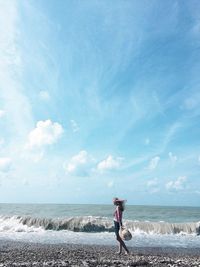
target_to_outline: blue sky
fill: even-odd
[[[0,5],[0,163],[0,202],[97,203],[110,203],[114,196],[126,198],[129,204],[182,205],[200,205],[200,88],[200,12],[200,1],[92,1],[41,1],[27,1],[1,0]]]

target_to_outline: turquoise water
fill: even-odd
[[[59,218],[79,216],[99,216],[103,217],[112,218],[114,209],[113,205],[94,205],[62,204],[0,204],[0,215],[11,215],[9,216],[17,215],[22,216],[26,215],[50,218],[54,218],[59,217]],[[156,206],[139,206],[127,205],[124,214],[124,219],[133,220],[145,221],[149,221],[182,222],[191,222],[200,221],[200,207],[178,207]]]
[[[0,204],[0,240],[17,240],[31,242],[54,243],[69,243],[92,244],[103,244],[114,245],[116,244],[113,225],[113,218],[114,206],[110,205],[83,205],[61,204]],[[123,217],[123,224],[131,231],[133,238],[128,244],[131,246],[136,246],[141,247],[146,246],[155,247],[160,246],[200,248],[200,207],[172,207],[150,206],[135,206],[127,205]]]

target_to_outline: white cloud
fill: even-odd
[[[178,122],[173,123],[169,128],[165,134],[163,139],[163,143],[161,147],[160,152],[161,153],[165,151],[169,143],[173,140],[174,136],[175,136],[182,126],[182,123],[177,121]]]
[[[0,118],[4,116],[5,114],[5,110],[1,110],[0,108]]]
[[[170,181],[167,183],[166,184],[166,189],[170,191],[171,190],[179,191],[184,189],[185,187],[185,185],[187,178],[186,176],[181,176],[177,178],[177,180]]]
[[[89,155],[87,151],[83,150],[76,155],[72,157],[69,161],[64,163],[63,166],[64,170],[65,168],[66,173],[73,174],[79,176],[85,176],[89,175],[89,170],[91,166],[92,161],[93,163],[93,158]]]
[[[6,157],[1,157],[0,160],[0,170],[1,172],[5,172],[9,171],[11,167],[11,163],[12,163],[10,158]]]
[[[150,170],[154,170],[157,166],[160,160],[160,157],[156,156],[157,157],[152,158],[150,162],[148,167]]]
[[[172,152],[168,152],[170,153],[168,154],[170,159],[172,163],[176,163],[177,159],[177,156],[173,155]]]
[[[0,1],[0,59],[0,97],[3,101],[7,116],[8,121],[7,126],[11,131],[15,133],[12,139],[15,143],[15,138],[19,141],[19,136],[23,138],[27,133],[28,128],[32,126],[32,117],[31,106],[28,99],[24,93],[21,72],[22,68],[22,64],[23,52],[20,43],[21,45],[19,22],[18,6],[16,1]],[[1,112],[1,116],[5,112]]]
[[[121,164],[122,160],[122,158],[113,158],[112,155],[109,155],[106,159],[98,163],[97,168],[97,170],[102,171],[111,170],[119,168]]]
[[[79,131],[80,128],[79,127],[76,121],[72,120],[69,122],[71,122],[71,126],[74,133],[75,132]]]
[[[9,3],[6,1],[0,1],[0,26],[1,44],[1,48],[4,48],[4,50],[1,50],[0,53],[2,57],[1,59],[0,66],[4,63],[6,63],[6,65],[11,65],[16,63],[16,60],[18,55],[16,53],[15,55],[16,49],[16,44],[15,46],[17,30],[16,28],[16,24],[18,16],[17,11],[17,7],[15,1],[11,2],[13,3]],[[7,12],[6,14],[4,13]]]
[[[37,147],[41,147],[45,145],[50,145],[54,143],[59,139],[63,132],[64,131],[62,127],[59,123],[55,122],[54,124],[51,120],[47,120],[45,121],[38,121],[35,129],[32,130],[29,134],[29,138],[28,147],[30,148]]]
[[[40,91],[39,94],[39,98],[42,100],[46,101],[50,100],[50,96],[48,91]]]
[[[198,162],[200,165],[200,155],[198,158]]]

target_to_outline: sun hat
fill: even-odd
[[[116,197],[114,198],[113,199],[114,204],[116,202],[124,202],[128,201],[124,199],[120,199]]]

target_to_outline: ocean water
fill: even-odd
[[[98,244],[115,245],[116,243],[113,224],[113,217],[114,207],[111,205],[83,205],[61,204],[0,204],[0,240],[10,240],[31,242],[52,243]],[[146,247],[169,247],[200,248],[200,207],[173,207],[151,206],[137,206],[127,205],[123,217],[123,223],[132,233],[133,237],[131,241],[127,242],[127,246]]]

